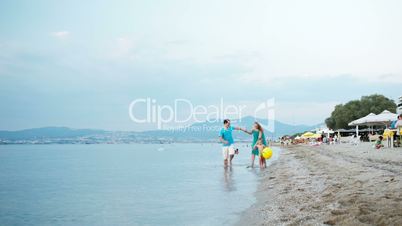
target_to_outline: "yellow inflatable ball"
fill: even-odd
[[[262,152],[262,156],[266,159],[268,159],[272,157],[273,153],[272,149],[268,147],[265,147]]]

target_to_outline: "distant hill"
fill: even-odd
[[[4,139],[15,140],[27,139],[50,138],[70,138],[86,136],[97,134],[102,134],[108,132],[103,130],[85,129],[73,129],[66,127],[44,127],[42,128],[38,128],[28,129],[16,131],[0,131],[0,138]]]
[[[176,130],[172,131],[166,130],[156,130],[141,132],[145,135],[153,137],[158,137],[182,139],[213,139],[217,138],[219,130],[222,128],[223,125],[221,121],[211,123],[209,122],[197,123],[190,126],[182,130]],[[275,125],[274,127],[275,129],[273,133],[268,131],[266,133],[267,136],[276,138],[285,135],[291,135],[300,132],[308,131],[314,129],[319,125],[307,126],[309,125],[291,125],[277,121],[274,121]],[[256,119],[252,117],[248,116],[238,121],[239,122],[233,121],[231,125],[236,126],[244,127],[250,130],[254,122],[257,121],[264,125],[268,124],[268,120],[262,119]],[[238,139],[246,139],[250,136],[242,132],[235,132]]]
[[[47,139],[53,139],[76,138],[93,136],[102,136],[104,141],[112,138],[114,139],[123,137],[136,140],[152,139],[156,140],[161,139],[166,139],[174,141],[200,141],[217,139],[218,133],[223,126],[221,121],[210,123],[211,122],[196,123],[188,127],[183,128],[179,130],[153,130],[141,132],[130,132],[114,131],[114,132],[102,130],[88,129],[73,129],[65,127],[47,127],[30,129],[15,131],[0,131],[0,139],[7,140],[24,140]],[[317,125],[312,126],[304,125],[291,125],[277,121],[274,121],[275,125],[275,132],[266,131],[266,136],[277,138],[284,135],[291,135],[300,132],[308,131],[317,127]],[[250,117],[245,117],[240,120],[231,122],[233,126],[237,126],[244,127],[250,130],[256,118]],[[235,132],[236,139],[250,139],[249,135],[239,131]],[[262,119],[257,119],[261,123],[266,125],[269,121]]]

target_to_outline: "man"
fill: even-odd
[[[395,124],[395,126],[394,124],[395,128],[402,127],[402,115],[401,113],[398,117],[398,119]]]
[[[402,115],[401,113],[398,117],[398,119],[394,126],[395,126],[395,127],[397,130],[397,135],[400,136],[402,135],[401,130],[402,132]]]
[[[396,133],[394,133],[394,140],[397,140],[397,145],[401,144],[400,143],[399,139],[398,141],[398,136],[401,136],[402,134],[401,135],[402,127],[402,114],[401,114],[397,116],[397,120],[396,120],[392,122],[390,128],[393,129],[397,129]]]
[[[397,122],[402,120],[402,114],[400,115],[398,115],[396,120],[392,122],[390,128],[392,129],[396,129],[397,127],[397,125],[395,124],[399,123]]]
[[[223,122],[224,126],[220,131],[219,136],[220,141],[223,145],[222,152],[224,160],[224,165],[225,167],[233,165],[232,164],[232,160],[234,156],[235,152],[235,150],[234,145],[233,147],[234,141],[232,135],[232,131],[235,130],[239,130],[244,131],[246,130],[239,127],[232,127],[229,119],[225,119]]]

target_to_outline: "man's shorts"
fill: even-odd
[[[231,155],[234,155],[235,153],[235,149],[233,145],[229,145],[231,146],[223,146],[222,149],[223,159],[225,160],[229,159],[230,154]]]

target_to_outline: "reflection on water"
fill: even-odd
[[[234,174],[232,165],[231,167],[224,167],[224,190],[228,192],[231,192],[236,190],[235,181],[233,178],[233,174]]]
[[[256,167],[252,167],[254,168],[249,168],[250,172],[256,176],[260,175],[259,174],[260,169]],[[265,170],[264,168],[263,170]]]
[[[277,160],[279,157],[280,153],[280,149],[274,148],[273,149],[273,153],[274,151],[273,157],[268,160],[267,161],[267,168],[263,169],[259,169],[258,163],[253,167],[252,168],[247,165],[249,164],[234,164],[233,166],[227,167],[223,167],[223,190],[226,192],[233,192],[237,190],[236,184],[238,186],[239,186],[236,182],[234,174],[234,171],[240,172],[240,174],[244,174],[246,170],[246,174],[250,174],[251,173],[253,175],[246,175],[246,177],[250,177],[257,178],[260,174],[263,171],[267,170],[273,161]],[[245,159],[243,155],[243,159],[241,159],[244,163]],[[257,160],[258,162],[258,157]]]

